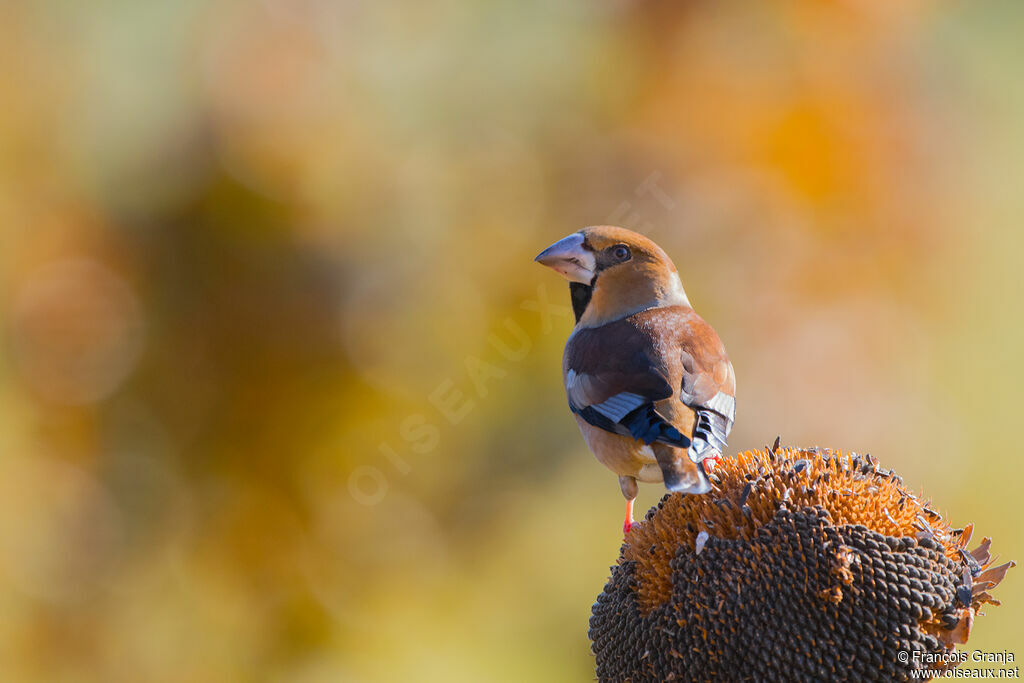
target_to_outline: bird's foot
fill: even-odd
[[[623,531],[624,535],[628,535],[631,531],[640,528],[644,521],[645,520],[634,520],[630,519],[625,521],[623,525]]]
[[[705,473],[710,473],[714,471],[722,457],[720,453],[715,453],[715,454],[707,457],[702,460],[701,463],[704,467]]]

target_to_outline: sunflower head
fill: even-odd
[[[969,552],[972,525],[956,529],[904,487],[901,479],[870,458],[823,449],[783,449],[775,447],[724,460],[712,476],[714,490],[705,496],[666,495],[628,535],[610,579],[593,608],[590,633],[599,681],[742,680],[753,675],[782,680],[898,680],[908,677],[916,658],[902,663],[900,652],[941,654],[966,641],[983,604],[999,604],[989,593],[1014,563],[990,567],[989,538]]]

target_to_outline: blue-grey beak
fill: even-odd
[[[584,246],[584,236],[578,232],[570,235],[552,244],[536,257],[535,261],[551,268],[570,281],[588,284],[593,280],[596,264],[593,252]]]

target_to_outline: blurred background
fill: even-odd
[[[740,451],[774,441],[871,452],[960,525],[973,521],[1004,559],[1024,560],[1020,510],[1019,390],[1023,383],[1024,93],[1020,48],[1024,5],[1011,1],[850,0],[742,3],[607,0],[384,3],[309,0],[37,1],[0,4],[0,662],[9,681],[592,681],[586,630],[590,609],[618,553],[623,503],[615,478],[591,458],[566,407],[560,376],[561,349],[572,325],[565,282],[531,261],[545,245],[588,224],[615,223],[646,232],[673,256],[695,307],[721,333],[739,376],[739,418],[729,446]],[[977,622],[969,648],[1012,649],[1022,641],[1022,583],[1014,573],[998,592],[1005,604]],[[647,485],[638,503],[646,510],[663,492]]]

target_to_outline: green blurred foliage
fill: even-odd
[[[0,502],[0,653],[4,680],[89,681],[587,681],[594,676],[585,633],[590,609],[617,551],[622,503],[615,479],[589,456],[565,407],[559,376],[560,350],[571,326],[564,283],[530,261],[542,247],[583,225],[610,222],[647,232],[674,257],[694,304],[723,336],[738,373],[740,409],[731,447],[745,450],[774,440],[871,452],[927,494],[957,524],[973,521],[1004,558],[1024,559],[1016,496],[1021,467],[1013,428],[1024,373],[1021,258],[1024,86],[1017,65],[1024,11],[1019,3],[852,0],[750,3],[693,1],[339,3],[303,0],[66,3],[43,0],[0,5]],[[1021,640],[1021,584],[1013,574],[998,591],[1005,604],[978,622],[971,647],[1011,649]],[[641,508],[662,495],[647,486]]]

